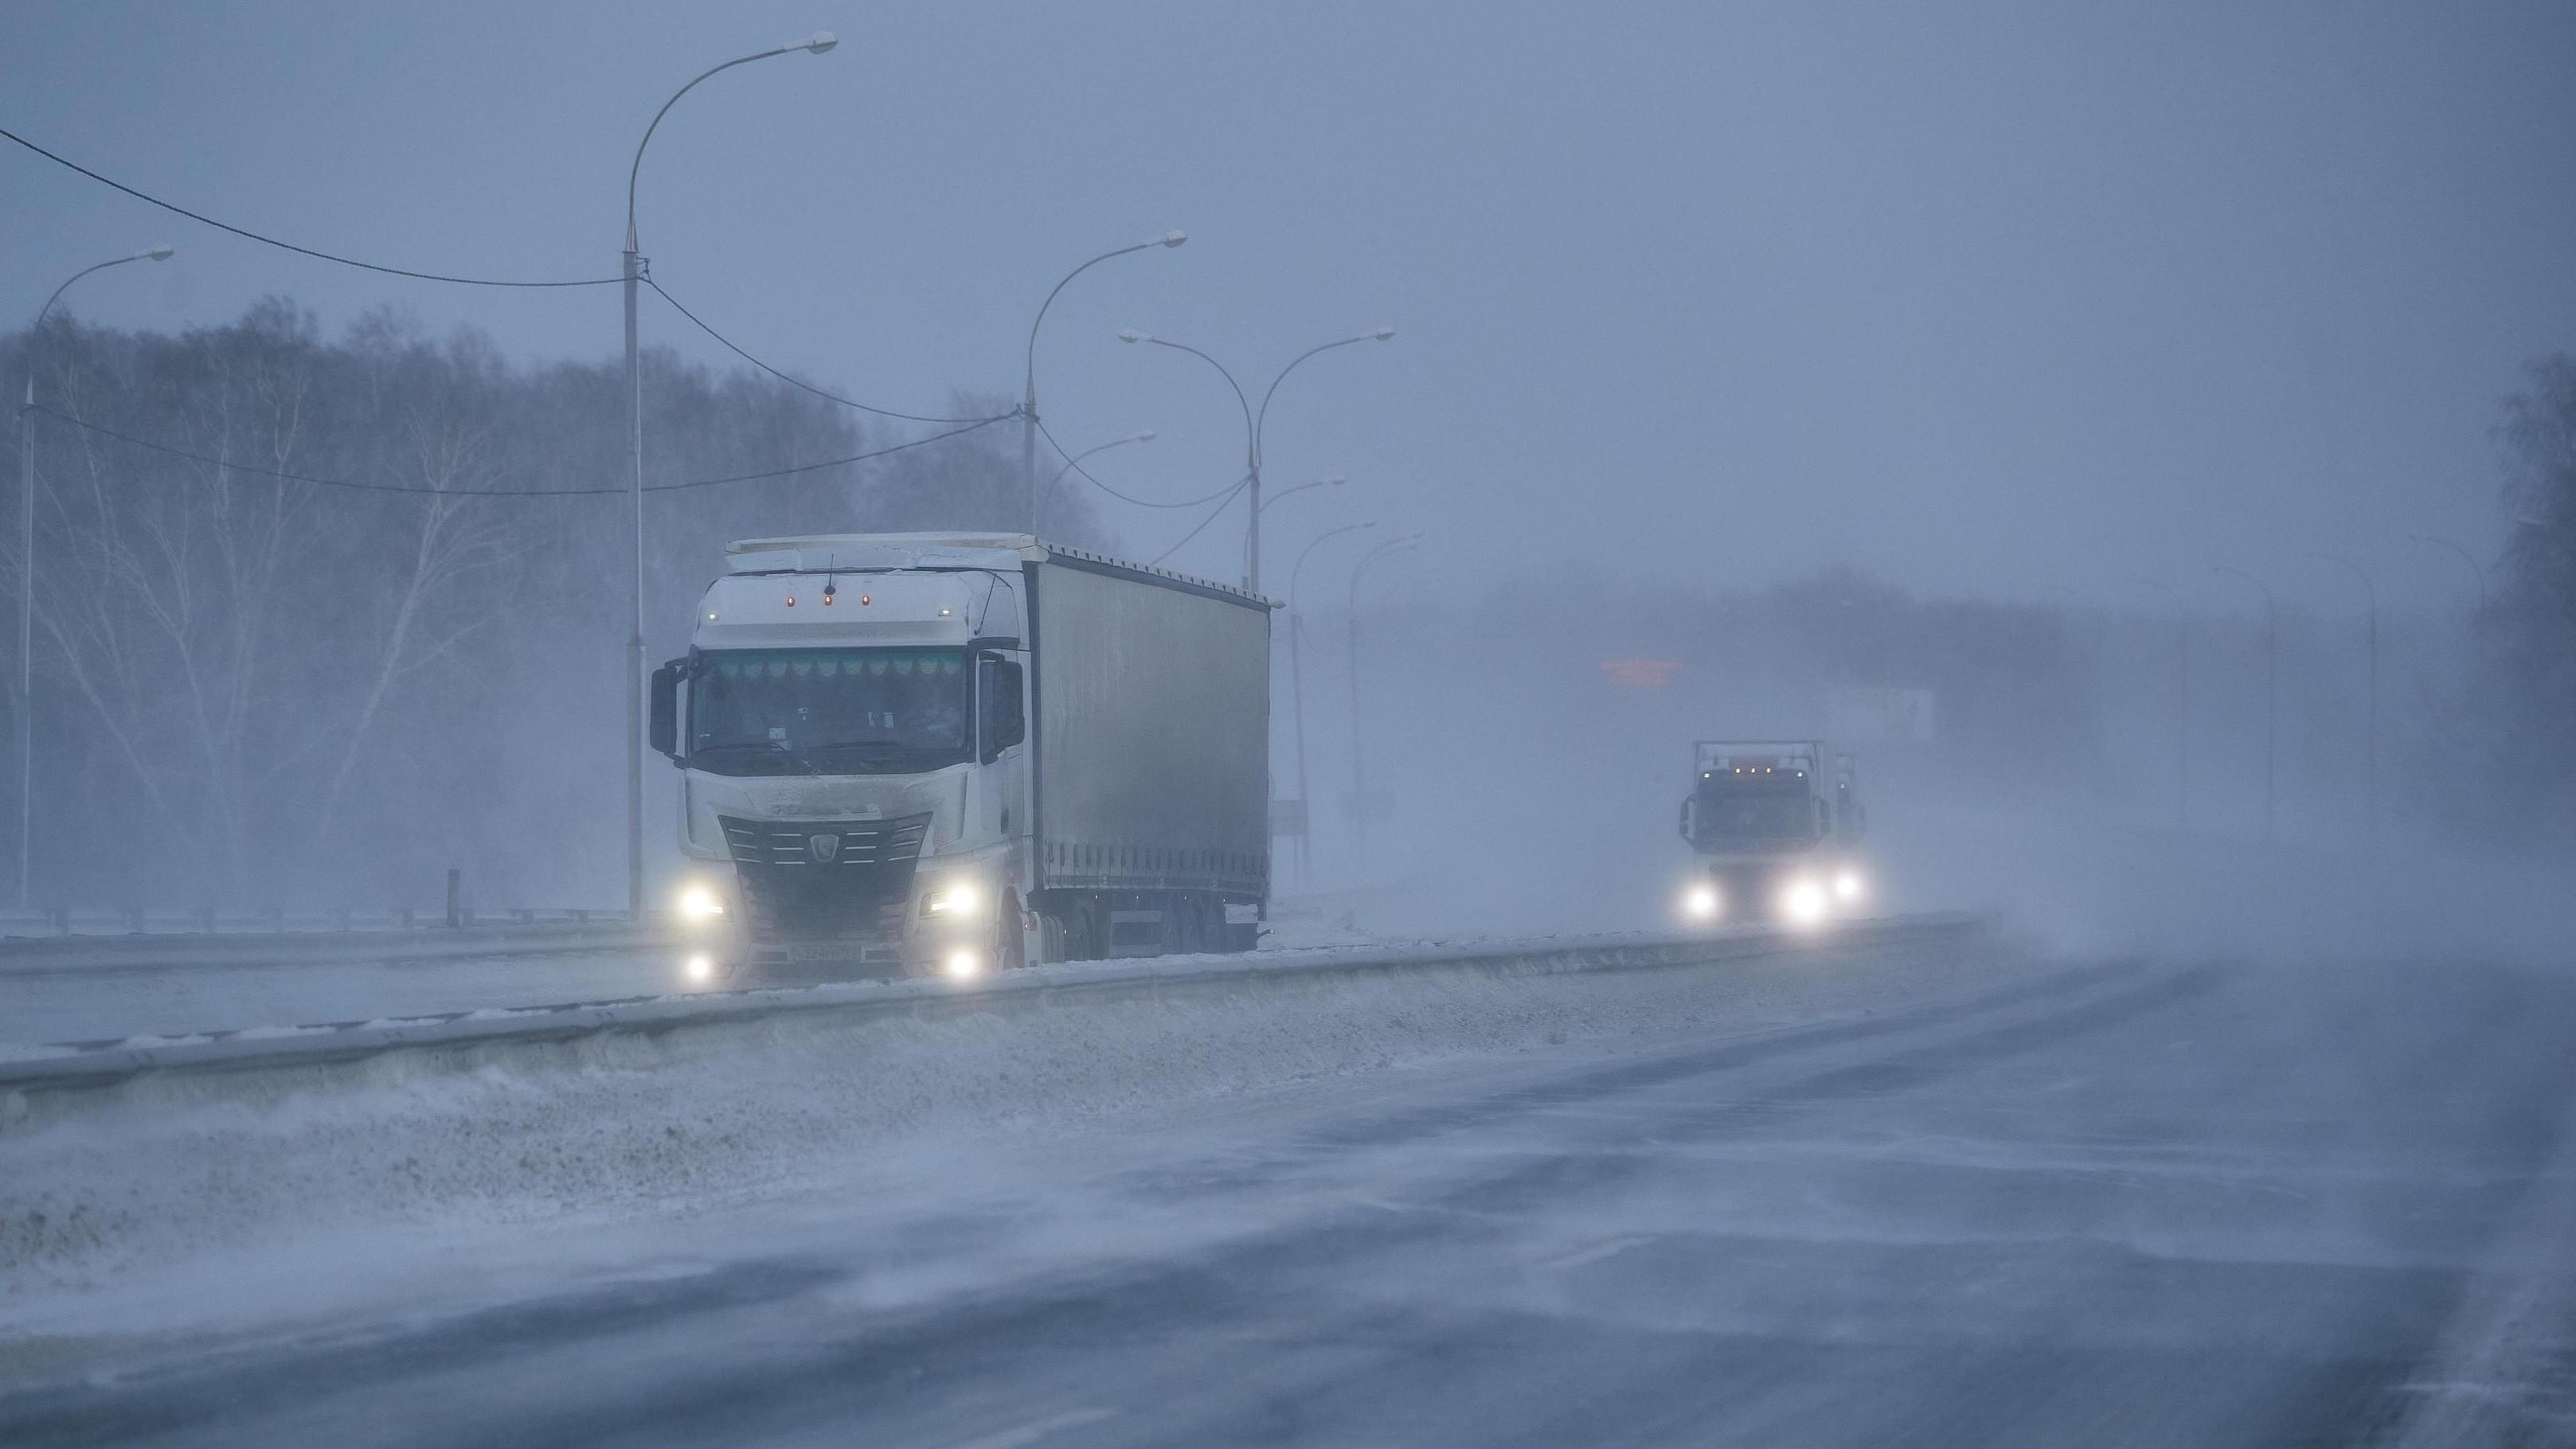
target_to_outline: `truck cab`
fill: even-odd
[[[1690,791],[1680,806],[1680,833],[1699,857],[1681,894],[1681,915],[1690,923],[1774,921],[1794,925],[1816,925],[1862,907],[1869,890],[1859,853],[1867,818],[1858,796],[1856,757],[1831,751],[1822,741],[1696,741]]]

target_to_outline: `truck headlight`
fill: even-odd
[[[716,890],[702,883],[694,883],[683,887],[676,899],[677,910],[684,920],[694,923],[704,922],[725,915],[726,908],[723,898]]]
[[[958,880],[924,894],[920,910],[922,916],[960,917],[972,913],[981,903],[980,889],[974,880]]]
[[[1859,901],[1865,890],[1865,882],[1858,871],[1845,868],[1834,877],[1833,888],[1835,896],[1846,904]]]
[[[1713,885],[1701,884],[1690,888],[1685,892],[1682,903],[1685,914],[1694,920],[1711,921],[1718,917],[1722,904],[1719,892]]]
[[[1797,925],[1813,925],[1821,922],[1828,912],[1830,901],[1824,884],[1811,877],[1800,877],[1788,883],[1781,892],[1780,905],[1783,916],[1791,923]]]

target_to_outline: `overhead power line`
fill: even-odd
[[[1102,491],[1125,502],[1142,507],[1168,509],[1191,508],[1233,495],[1248,479],[1239,479],[1219,490],[1195,499],[1171,502],[1135,498],[1103,482],[1081,465],[1077,456],[1070,453],[1056,440],[1040,419],[1037,429],[1052,448],[1065,459],[1067,466]]]
[[[127,434],[39,404],[31,409],[84,431],[158,453],[232,470],[294,482],[356,491],[460,497],[563,498],[630,495],[634,490],[623,486],[551,489],[511,488],[447,488],[425,485],[368,482],[309,475],[233,461]],[[903,443],[843,457],[766,471],[649,485],[643,492],[671,492],[780,478],[873,460],[938,443],[1007,420],[1007,414]]]
[[[226,223],[147,193],[92,170],[2,128],[0,137],[74,172],[155,207],[248,240],[320,260],[383,274],[443,283],[506,288],[561,288],[609,285],[622,281],[621,277],[545,280],[494,279],[426,272],[368,262],[296,244]]]
[[[944,417],[920,415],[882,408],[850,399],[815,386],[784,372],[751,354],[716,330],[673,297],[649,275],[639,279],[680,314],[711,338],[748,363],[779,380],[806,392],[843,406],[890,419],[936,424],[998,421],[1017,416],[1016,411],[987,417]]]
[[[1150,562],[1157,567],[1188,544],[1228,509],[1234,496],[1248,486],[1250,480],[1248,476],[1224,492],[1223,499],[1186,535]]]

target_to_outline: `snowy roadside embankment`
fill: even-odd
[[[1219,1098],[1320,1078],[1359,1078],[1440,1060],[1696,1030],[1725,1035],[1872,1009],[1990,983],[2027,964],[1984,934],[1957,923],[1881,941],[1708,953],[1697,962],[1638,969],[1501,971],[1467,960],[1382,971],[1242,972],[1202,989],[1036,990],[949,1011],[755,1010],[677,1030],[593,1031],[561,1038],[398,1050],[284,1072],[149,1073],[103,1089],[0,1095],[0,1306],[63,1302],[165,1271],[248,1266],[325,1240],[373,1244],[394,1257],[455,1236],[556,1221],[700,1213],[776,1195],[901,1146],[1063,1130],[1182,1100]]]
[[[1773,927],[1746,927],[1682,936],[1551,937],[1333,947],[1229,956],[1184,956],[1048,965],[961,984],[937,978],[688,992],[674,995],[554,998],[558,1004],[467,1009],[339,1022],[317,1029],[178,1030],[96,1041],[14,1046],[0,1044],[0,1092],[52,1090],[109,1084],[152,1073],[305,1069],[397,1050],[544,1043],[602,1032],[655,1031],[794,1012],[931,1013],[983,1010],[1029,998],[1275,985],[1293,979],[1445,968],[1527,973],[1652,969],[1816,946],[1817,939]],[[1958,932],[1968,918],[1927,915],[1862,921],[1835,928],[1843,941],[1879,941]]]

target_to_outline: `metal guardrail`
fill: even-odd
[[[143,909],[103,910],[48,909],[40,911],[0,910],[0,940],[149,935],[237,936],[242,935],[296,936],[337,933],[440,930],[487,925],[626,923],[629,914],[623,910],[519,907],[496,910],[461,908],[454,921],[445,908],[318,912]]]
[[[622,912],[546,918],[531,912],[528,920],[449,927],[222,933],[113,934],[0,938],[0,980],[22,973],[213,970],[251,965],[323,967],[388,964],[490,956],[540,956],[667,943],[669,929],[658,915],[648,915],[645,926],[628,925]]]
[[[1985,928],[1983,917],[1926,914],[1856,922],[1820,932],[1745,927],[1693,935],[1541,938],[1404,947],[1330,947],[1224,956],[1170,957],[1039,966],[964,985],[925,979],[780,988],[454,1013],[408,1018],[0,1049],[0,1092],[108,1086],[146,1073],[247,1071],[325,1066],[404,1049],[456,1049],[554,1043],[610,1032],[658,1033],[685,1027],[807,1013],[937,1016],[1015,1006],[1032,1007],[1227,987],[1269,989],[1390,973],[1445,970],[1514,975],[1669,969],[1787,953],[1965,936]]]

